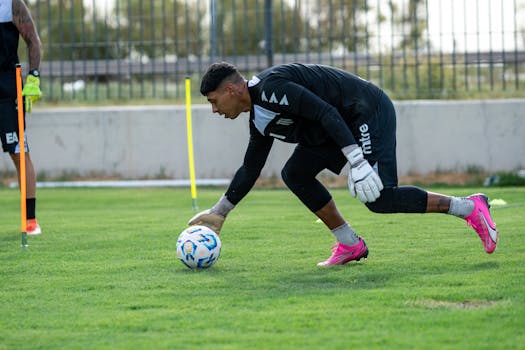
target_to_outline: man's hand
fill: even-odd
[[[381,180],[365,158],[360,147],[354,147],[352,151],[345,154],[350,163],[350,172],[348,179],[349,190],[353,197],[358,196],[361,203],[373,202],[380,196],[380,192],[384,187]]]
[[[201,225],[206,226],[213,230],[215,233],[219,234],[223,224],[225,220],[225,217],[216,213],[212,212],[210,208],[197,214],[189,220],[188,225]]]
[[[25,111],[29,114],[32,110],[32,103],[37,101],[41,98],[42,94],[40,87],[40,78],[31,74],[30,73],[27,77],[26,83],[22,91],[22,94],[25,98]]]

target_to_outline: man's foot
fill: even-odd
[[[26,225],[26,232],[28,236],[37,235],[41,234],[41,229],[36,219],[28,219]]]
[[[360,237],[359,243],[352,246],[348,246],[341,243],[338,243],[332,247],[333,253],[329,259],[323,262],[318,263],[317,265],[320,266],[341,265],[353,260],[358,261],[362,258],[367,258],[368,254],[368,249],[364,240]]]
[[[483,243],[485,251],[489,254],[493,253],[496,248],[496,246],[498,239],[498,231],[496,228],[496,224],[492,221],[489,210],[490,206],[488,203],[488,197],[485,195],[480,193],[466,197],[474,202],[474,208],[471,214],[465,218],[467,225],[471,226],[477,232]]]

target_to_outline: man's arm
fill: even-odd
[[[30,71],[37,69],[38,71],[41,60],[41,42],[29,10],[23,1],[24,0],[13,0],[12,4],[13,22],[22,37],[26,43],[28,48],[28,53],[29,67]]]
[[[349,128],[336,108],[329,104],[307,89],[292,82],[283,82],[280,87],[295,99],[293,105],[282,107],[284,109],[289,108],[293,112],[305,118],[319,122],[326,131],[341,148],[341,150],[350,163],[350,170],[348,178],[348,183],[351,194],[355,197],[358,196],[361,202],[365,203],[370,202],[374,202],[380,195],[380,191],[384,188],[380,178],[364,157],[362,150],[357,143]]]
[[[250,123],[251,133],[250,140],[245,154],[243,163],[234,176],[226,192],[226,197],[235,205],[250,191],[259,176],[261,171],[265,164],[273,143],[273,138],[265,137],[259,134],[253,125],[253,123]]]
[[[197,214],[189,220],[188,225],[203,225],[208,227],[218,234],[219,234],[227,215],[246,195],[251,190],[260,174],[261,171],[265,164],[273,143],[273,138],[265,137],[259,134],[254,125],[250,122],[250,140],[245,155],[243,163],[236,172],[226,192],[212,208],[203,211]]]
[[[276,104],[272,105],[272,110],[279,112],[288,113],[298,116],[302,118],[318,122],[330,137],[342,148],[357,143],[354,136],[337,109],[303,86],[288,80],[280,78],[272,78],[271,82],[273,89],[279,97],[286,95],[288,100],[287,104]]]

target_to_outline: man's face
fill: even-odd
[[[238,95],[237,93],[236,86],[230,82],[222,84],[215,90],[207,94],[207,100],[211,103],[212,107],[212,112],[217,113],[229,119],[236,119],[241,112]]]

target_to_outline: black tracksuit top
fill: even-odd
[[[243,163],[235,174],[225,196],[234,204],[238,203],[252,188],[266,161],[274,139],[306,146],[317,146],[331,142],[342,148],[357,142],[352,132],[357,132],[357,125],[373,117],[383,93],[381,89],[369,82],[351,73],[329,66],[303,64],[296,63],[279,65],[266,69],[247,82],[252,104],[250,115],[250,138]]]

